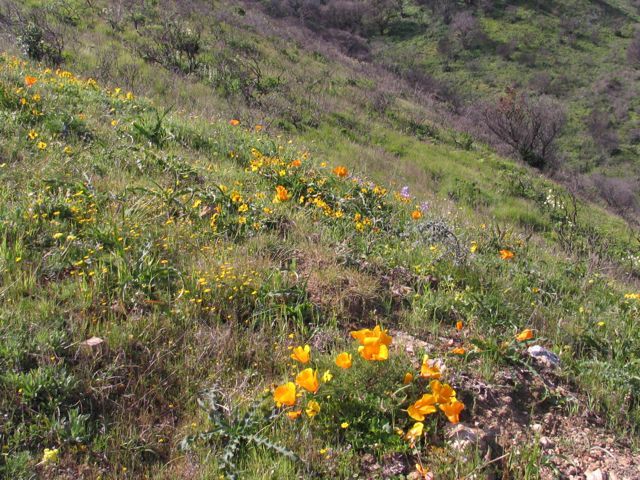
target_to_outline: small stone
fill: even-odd
[[[596,469],[596,470],[586,472],[586,480],[607,480],[607,474],[601,470],[600,469]]]
[[[94,336],[90,338],[82,342],[81,341],[81,345],[91,347],[95,347],[103,343],[105,341],[104,340],[98,337]]]
[[[527,353],[535,360],[539,363],[547,367],[555,368],[560,365],[560,358],[556,354],[545,348],[539,345],[534,345],[527,348]]]
[[[463,451],[468,447],[477,445],[478,439],[478,430],[467,427],[462,424],[455,424],[447,433],[448,438],[450,439],[452,448],[459,451]]]

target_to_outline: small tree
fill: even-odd
[[[420,5],[429,8],[434,16],[439,16],[445,24],[449,24],[451,22],[456,6],[456,2],[449,0],[415,0]]]
[[[200,31],[191,28],[182,22],[174,20],[166,20],[163,24],[154,26],[141,31],[142,35],[153,41],[142,45],[140,52],[143,58],[147,61],[158,63],[168,68],[188,74],[195,72],[199,65],[198,57],[202,48]]]
[[[556,139],[561,132],[566,122],[566,118],[563,108],[555,101],[548,97],[532,98],[525,94],[509,90],[497,103],[485,106],[482,110],[482,115],[486,128],[498,141],[509,146],[520,159],[533,167],[541,170],[548,167],[556,157]]]
[[[398,0],[368,0],[364,18],[365,26],[372,28],[380,35],[383,35],[386,29],[396,16],[400,15],[402,11],[402,1]]]
[[[486,41],[486,37],[478,21],[470,11],[463,11],[458,13],[454,16],[450,26],[450,30],[454,37],[458,39],[464,49],[472,49],[477,47]]]

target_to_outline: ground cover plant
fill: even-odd
[[[250,3],[219,6],[208,30],[196,10],[176,11],[171,23],[162,14],[165,3],[131,2],[132,10],[101,10],[100,2],[61,2],[55,10],[37,1],[26,5],[44,13],[30,30],[38,58],[23,49],[0,56],[0,390],[0,472],[7,478],[358,478],[554,478],[601,470],[626,479],[638,472],[640,264],[640,234],[621,218],[546,178],[535,169],[499,156],[475,138],[438,123],[438,107],[418,95],[384,83],[390,79],[338,54],[266,35],[274,27]],[[374,18],[372,36],[395,28],[383,18]],[[111,39],[108,48],[91,53],[92,38]]]

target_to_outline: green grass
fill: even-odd
[[[143,62],[124,47],[123,38],[138,38],[130,25],[115,33],[89,8],[79,18],[84,45],[68,55],[77,77],[3,55],[0,65],[0,182],[0,365],[0,408],[6,415],[0,434],[0,470],[7,478],[98,476],[105,478],[216,478],[231,435],[214,433],[216,423],[198,403],[206,391],[216,391],[228,428],[243,441],[227,472],[242,478],[346,477],[362,474],[361,458],[368,452],[379,462],[397,453],[412,467],[419,459],[444,478],[458,478],[483,464],[479,458],[465,463],[443,440],[444,416],[425,421],[425,435],[414,450],[393,429],[407,430],[412,423],[403,410],[423,392],[424,382],[388,399],[419,360],[392,349],[389,361],[369,364],[359,359],[348,331],[379,324],[411,334],[436,346],[430,355],[445,360],[453,387],[462,373],[490,380],[503,369],[527,363],[514,336],[524,328],[534,328],[537,340],[563,357],[560,376],[584,401],[579,408],[597,411],[615,433],[635,439],[640,422],[639,301],[624,294],[637,292],[640,263],[636,232],[600,207],[574,200],[562,187],[477,145],[462,148],[454,132],[425,122],[422,141],[408,125],[426,111],[410,99],[396,98],[384,115],[371,112],[366,97],[375,81],[331,60],[273,41],[261,44],[268,77],[281,70],[292,90],[265,94],[274,104],[302,99],[296,107],[265,114],[199,79]],[[273,406],[272,388],[295,376],[287,347],[312,344],[313,364],[321,373],[331,369],[335,378],[320,389],[321,414],[293,423]],[[112,36],[115,57],[140,66],[133,96],[116,75],[105,84],[86,80],[96,67],[89,40]],[[536,478],[544,461],[534,444],[510,456],[507,468],[515,478]],[[323,78],[317,97],[305,95],[306,82],[296,83],[291,72],[294,63],[304,76]],[[256,32],[240,33],[220,22],[225,45],[262,38]],[[332,364],[336,353],[353,350],[355,367],[343,373]],[[296,455],[297,461],[241,435],[256,434]],[[452,338],[469,351],[462,359],[450,354],[440,338]],[[458,390],[467,407],[461,420],[473,422],[473,392]],[[59,462],[40,466],[44,448],[59,448]],[[275,204],[276,186],[285,186],[293,198]],[[348,166],[349,176],[341,179],[331,171],[338,165]],[[409,216],[426,201],[430,204],[418,221]],[[94,335],[105,341],[95,348],[82,344]],[[516,252],[511,262],[500,259],[501,248]],[[195,435],[190,452],[180,449],[182,441]],[[25,75],[37,76],[37,84],[25,87]],[[461,334],[454,329],[459,318],[466,326]],[[318,97],[329,106],[315,110]],[[344,433],[338,426],[345,420],[351,425]],[[405,184],[412,198],[399,194]]]

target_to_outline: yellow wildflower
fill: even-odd
[[[420,422],[416,422],[413,426],[407,433],[405,437],[410,443],[413,446],[417,440],[423,435],[424,424]]]
[[[300,346],[294,348],[292,353],[290,356],[292,359],[304,364],[308,363],[310,360],[310,345],[305,345],[304,347]]]
[[[45,464],[54,463],[58,461],[59,451],[59,449],[55,448],[53,449],[45,448],[43,453],[43,457],[41,461],[41,464]]]
[[[321,408],[318,402],[314,400],[310,400],[307,404],[305,411],[307,415],[307,416],[311,418],[315,416],[320,412]]]
[[[433,379],[437,379],[441,377],[441,372],[440,367],[436,364],[434,360],[429,360],[429,356],[425,355],[422,362],[420,376],[424,378]]]

